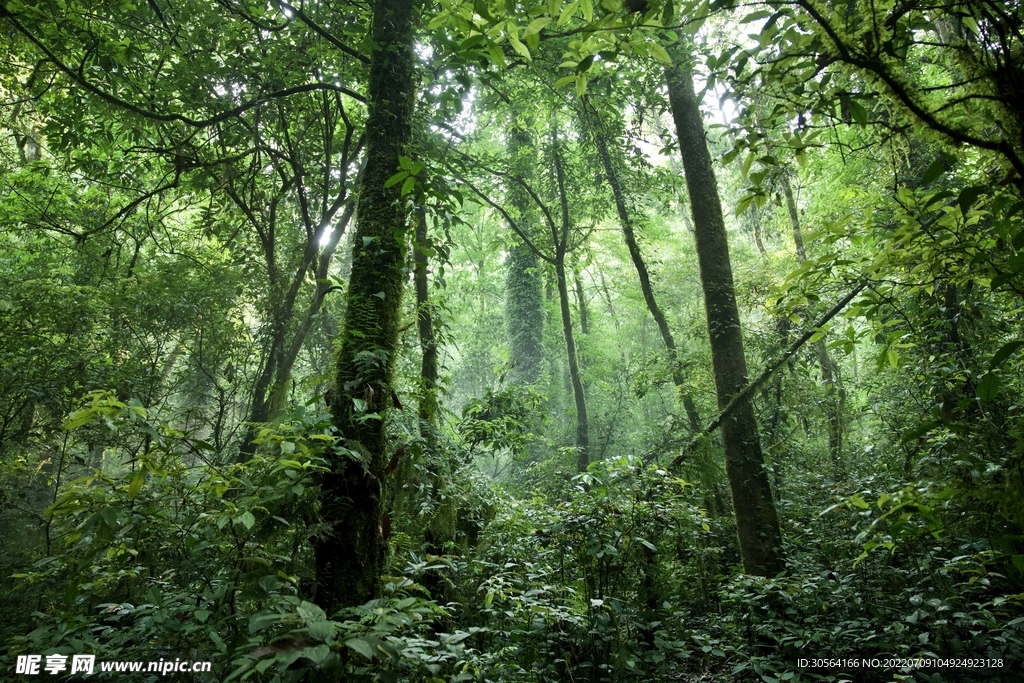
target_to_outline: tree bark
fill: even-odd
[[[418,335],[421,349],[421,390],[418,409],[420,432],[425,444],[424,461],[433,497],[440,502],[424,530],[425,552],[435,555],[444,555],[446,545],[453,540],[457,514],[455,500],[448,491],[455,467],[453,461],[438,446],[437,424],[438,416],[438,343],[429,295],[428,267],[430,243],[428,238],[425,208],[421,204],[417,209],[417,220],[413,253]],[[422,580],[428,591],[436,598],[444,593],[444,582],[439,574],[432,572]]]
[[[573,270],[575,292],[576,296],[582,334],[586,335],[589,334],[589,327],[588,312],[581,275],[577,269]]]
[[[767,253],[762,239],[762,231],[760,219],[760,210],[755,206],[750,207],[750,220],[756,247],[758,251],[762,256]]]
[[[411,0],[376,0],[373,8],[371,61],[368,86],[367,157],[359,203],[344,328],[336,364],[336,388],[332,411],[336,427],[357,456],[333,455],[330,472],[323,476],[321,514],[329,530],[314,544],[317,571],[317,602],[329,613],[368,601],[377,594],[385,562],[390,523],[384,508],[389,445],[385,428],[388,410],[394,399],[391,379],[397,348],[408,226],[407,208],[398,184],[386,189],[385,182],[399,170],[399,157],[409,152],[414,90]]]
[[[806,259],[806,253],[804,248],[797,207],[789,178],[788,169],[784,169],[780,176],[780,183],[782,187],[792,228],[794,241],[798,262],[802,264]]]
[[[429,447],[433,445],[438,404],[437,397],[438,360],[437,345],[429,296],[427,272],[429,243],[427,237],[427,226],[425,209],[421,205],[417,210],[417,223],[414,248],[414,280],[416,295],[417,326],[421,350],[421,371],[422,393],[419,404],[419,417],[422,424],[421,429]]]
[[[567,350],[567,360],[577,419],[576,438],[576,444],[578,451],[577,469],[581,472],[585,471],[589,463],[589,422],[584,389],[579,368],[571,317],[569,293],[564,263],[564,259],[559,259],[556,265],[556,279],[559,298],[561,318]]]
[[[691,71],[679,49],[674,55],[675,65],[667,68],[667,82],[671,108],[678,135],[693,215],[696,245],[710,338],[714,374],[719,408],[723,411],[747,383],[747,371],[723,215],[705,135],[699,101],[696,96]],[[773,575],[782,569],[781,532],[761,449],[756,420],[750,398],[744,398],[721,425],[727,472],[733,499],[740,550],[744,571],[757,575]]]

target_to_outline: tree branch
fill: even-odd
[[[100,226],[81,232],[73,234],[77,242],[83,242],[89,237],[106,229],[119,220],[125,217],[141,204],[151,198],[169,189],[177,187],[180,177],[180,172],[175,171],[173,180],[166,184],[161,185],[150,191],[141,195],[126,205],[116,214]]]
[[[749,383],[737,394],[730,401],[727,405],[709,425],[696,434],[677,457],[673,459],[669,465],[670,469],[678,467],[698,444],[699,440],[715,431],[737,406],[746,401],[774,372],[791,358],[820,328],[826,324],[855,298],[867,285],[867,281],[863,281],[842,299],[789,347],[785,353],[773,363],[766,367],[762,373],[753,381]]]
[[[83,73],[79,73],[64,63],[45,45],[22,25],[13,14],[3,15],[18,31],[39,48],[58,69],[83,88],[108,103],[152,120],[166,122],[181,122],[192,127],[205,128],[224,121],[268,101],[306,92],[327,90],[339,92],[365,103],[367,98],[346,87],[323,83],[315,83],[292,87],[272,92],[205,119],[196,119],[180,114],[166,114],[149,110],[115,96],[86,80]]]
[[[282,8],[293,14],[312,30],[332,45],[344,53],[366,64],[370,64],[370,59],[356,50],[343,43],[330,33],[311,19],[301,10],[288,3],[283,0],[279,0],[278,5]]]
[[[543,253],[530,239],[506,210],[491,199],[467,179],[459,174],[449,167],[455,177],[469,187],[472,191],[489,205],[500,213],[515,233],[519,236],[532,252],[547,263],[554,265],[557,260]]]

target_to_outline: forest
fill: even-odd
[[[0,602],[0,680],[498,683],[1024,681],[1024,9],[1014,0],[0,0]]]

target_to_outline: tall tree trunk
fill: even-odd
[[[431,246],[428,239],[425,207],[421,205],[417,208],[417,220],[414,245],[414,280],[416,296],[417,326],[421,352],[421,391],[418,409],[421,435],[425,444],[426,470],[433,497],[440,502],[424,531],[425,552],[435,555],[443,555],[447,544],[454,540],[457,515],[455,498],[446,491],[453,476],[453,463],[438,446],[437,432],[438,402],[438,345],[428,287],[428,254]],[[444,581],[440,574],[432,572],[422,580],[429,591],[436,598],[444,593]]]
[[[822,382],[826,390],[825,405],[830,457],[835,474],[842,475],[844,470],[842,458],[846,393],[841,384],[839,368],[829,354],[825,339],[821,338],[814,343],[813,349],[821,371]],[[798,210],[789,177],[788,169],[784,168],[780,178],[791,226],[798,263],[803,264],[806,258]]]
[[[538,256],[525,243],[518,241],[509,251],[506,263],[506,317],[510,346],[510,375],[514,383],[530,384],[539,380],[544,360],[543,333],[545,313]],[[510,135],[508,145],[515,175],[527,182],[531,178],[535,160],[529,132],[516,128]],[[527,192],[518,182],[512,182],[509,188],[510,201],[517,214],[522,229],[528,234],[533,233],[535,209]]]
[[[330,262],[353,214],[354,204],[350,201],[320,254],[316,270],[317,283],[310,306],[293,333],[290,344],[287,338],[287,329],[294,315],[294,307],[300,283],[304,281],[310,265],[302,266],[293,279],[292,287],[282,306],[275,313],[274,329],[265,365],[261,370],[254,388],[249,413],[245,421],[250,423],[239,449],[238,462],[247,462],[257,450],[254,441],[260,424],[276,419],[285,407],[292,370],[329,287],[327,278]]]
[[[419,416],[423,435],[429,447],[434,445],[434,430],[438,406],[437,394],[438,360],[437,344],[429,295],[427,272],[429,243],[427,237],[427,224],[424,206],[419,206],[417,210],[417,223],[414,248],[414,281],[415,285],[418,334],[421,348],[421,372],[422,392],[419,404]]]
[[[584,389],[578,363],[571,317],[569,293],[563,255],[556,263],[556,279],[563,330],[567,351],[567,359],[570,379],[575,406],[577,422],[576,435],[576,444],[578,451],[577,469],[581,472],[585,471],[589,463],[589,422]]]
[[[578,452],[577,469],[581,472],[585,471],[589,463],[589,421],[584,388],[578,362],[571,318],[569,293],[565,265],[570,229],[570,220],[564,173],[557,145],[557,127],[552,127],[552,150],[556,182],[561,209],[561,231],[556,230],[556,225],[551,224],[552,238],[555,248],[555,268],[564,338],[566,343],[568,367],[576,411],[577,424],[576,433],[576,444]]]
[[[323,305],[324,298],[331,285],[328,279],[330,264],[354,212],[355,204],[350,203],[338,221],[320,255],[315,273],[317,284],[306,312],[300,321],[292,337],[289,347],[284,351],[280,365],[277,371],[278,378],[274,383],[268,398],[269,412],[269,419],[275,419],[284,408],[287,389],[292,371],[307,337]]]
[[[780,176],[780,183],[782,187],[792,228],[794,241],[798,262],[802,264],[806,259],[806,253],[804,247],[800,225],[798,211],[789,177],[788,169],[784,169]]]
[[[760,210],[755,206],[751,206],[750,210],[750,220],[756,247],[758,251],[762,256],[766,254],[766,250],[763,243],[762,236],[762,231],[760,219]]]
[[[746,385],[748,378],[724,221],[701,114],[686,56],[677,48],[674,66],[667,69],[667,82],[672,112],[678,135],[693,215],[696,245],[710,338],[714,374],[719,407],[722,411]],[[726,469],[732,494],[742,563],[747,574],[773,575],[782,569],[781,533],[763,457],[753,406],[748,399],[741,402],[721,425],[726,461]]]
[[[635,234],[633,218],[627,204],[624,192],[603,131],[599,128],[600,124],[596,112],[590,112],[591,128],[597,149],[610,187],[612,191],[621,227],[634,268],[637,272],[643,296],[649,311],[656,322],[671,363],[673,382],[680,394],[692,433],[697,433],[700,428],[699,415],[690,395],[681,391],[686,381],[679,362],[674,339],[664,314],[655,298],[649,272],[638,245]]]
[[[332,410],[336,426],[358,458],[335,455],[322,482],[322,516],[329,530],[314,544],[317,573],[317,601],[328,613],[372,599],[376,595],[385,562],[390,524],[384,506],[389,445],[386,432],[387,412],[393,398],[391,379],[397,347],[401,297],[405,280],[405,245],[408,229],[407,210],[398,185],[386,188],[385,183],[399,168],[399,156],[409,153],[414,90],[411,13],[413,0],[376,0],[373,10],[371,63],[369,72],[366,164],[360,197],[344,329],[336,364],[336,390]]]
[[[577,269],[573,270],[575,292],[576,296],[582,334],[586,335],[589,334],[589,329],[588,312],[581,275]]]

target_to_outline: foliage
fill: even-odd
[[[448,0],[415,8],[411,144],[367,181],[372,2],[103,2],[10,0],[0,10],[7,59],[0,67],[0,511],[3,668],[25,653],[92,653],[105,660],[211,660],[211,680],[284,681],[949,681],[1016,680],[1024,663],[1024,425],[1021,421],[1024,273],[1021,4],[968,0],[860,3],[619,0],[530,3]],[[725,213],[737,304],[752,377],[804,334],[809,337],[752,397],[784,538],[785,571],[762,578],[743,575],[718,433],[693,435],[718,414],[692,224],[664,83],[667,65],[694,72]],[[313,549],[340,521],[323,481],[338,469],[347,467],[382,514],[366,527],[381,544],[382,587],[374,600],[327,614]],[[427,227],[426,245],[395,242],[387,293],[376,270],[361,275],[365,300],[393,305],[394,350],[373,349],[338,321],[367,309],[351,288],[354,262],[389,235],[352,239],[356,202],[382,189]],[[430,310],[439,351],[438,410],[428,419],[416,408],[427,386],[417,322]],[[342,338],[350,340],[351,372],[396,368],[390,384],[340,386],[331,370]],[[345,391],[357,423],[380,428],[377,461],[329,409]],[[977,668],[864,666],[888,658],[979,658],[1003,663]],[[427,302],[399,298],[416,251],[426,258]],[[836,301],[856,289],[855,299],[822,330],[811,326]],[[579,415],[589,419],[588,468],[579,472]],[[858,666],[802,667],[800,659],[854,659]],[[640,285],[633,251],[643,254],[649,287]],[[620,207],[632,220],[633,244],[624,243]]]
[[[219,463],[213,445],[153,418],[136,400],[126,404],[107,392],[93,392],[85,406],[71,415],[66,430],[88,429],[93,425],[131,446],[115,450],[120,457],[102,470],[69,467],[68,480],[47,510],[47,546],[28,571],[14,575],[18,582],[10,599],[25,605],[38,604],[21,626],[33,625],[31,630],[13,636],[9,657],[22,652],[92,652],[106,660],[151,660],[188,653],[193,659],[213,661],[222,672],[235,649],[247,645],[246,620],[263,607],[294,594],[307,573],[308,537],[316,529],[315,476],[323,467],[322,452],[337,445],[325,417],[299,414],[278,428],[262,430],[260,437],[268,449],[244,466]]]

